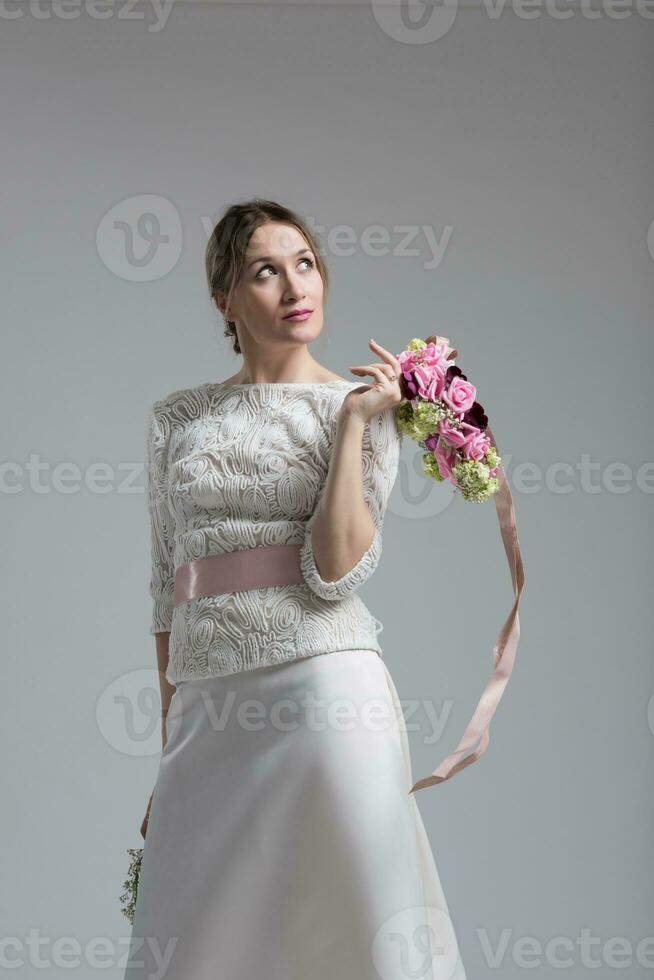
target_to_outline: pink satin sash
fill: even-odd
[[[183,564],[176,569],[173,602],[174,607],[193,599],[252,589],[291,584],[300,584],[304,582],[300,564],[300,544],[262,546],[199,558]]]
[[[431,775],[417,781],[409,793],[443,782],[474,762],[484,753],[489,743],[489,725],[513,670],[520,632],[518,609],[525,580],[521,553],[519,547],[512,494],[501,464],[498,470],[499,487],[494,497],[501,534],[509,566],[514,594],[514,601],[508,616],[499,633],[493,649],[494,667],[473,715],[456,749],[441,762]],[[498,449],[492,432],[488,426],[486,430],[493,445]],[[479,747],[465,755],[479,740]]]

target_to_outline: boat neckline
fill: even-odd
[[[264,382],[248,382],[234,383],[222,381],[214,382],[208,382],[207,384],[214,387],[235,388],[283,387],[305,387],[316,388],[329,386],[339,384],[346,384],[359,383],[354,379],[331,379],[333,380],[322,382],[296,381]]]

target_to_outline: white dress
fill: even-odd
[[[380,561],[383,514],[396,476],[400,441],[392,410],[379,414],[365,427],[363,457],[364,492],[377,529],[372,545],[355,567],[335,583],[322,580],[311,549],[311,527],[328,467],[339,406],[347,391],[361,382],[208,384],[174,393],[154,405],[148,427],[148,499],[152,531],[152,632],[171,630],[168,678],[175,686],[144,848],[126,977],[135,980],[161,976],[176,980],[466,980],[454,930],[415,796],[407,738],[397,693],[376,637],[383,627],[355,593]],[[233,549],[301,542],[304,583],[201,598],[172,608],[173,571],[180,562]]]

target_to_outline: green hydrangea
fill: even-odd
[[[489,468],[489,469],[493,469],[501,463],[501,458],[497,452],[496,447],[491,445],[485,455],[485,461]]]
[[[483,499],[487,499],[494,494],[499,490],[499,477],[491,477],[488,482],[486,494]]]
[[[420,338],[413,338],[407,345],[404,350],[414,352],[426,346],[427,346],[426,341]]]
[[[422,458],[424,473],[440,482],[444,482],[444,477],[441,475],[436,458],[432,452],[428,451],[423,454]]]
[[[495,477],[490,477],[489,468],[484,462],[477,460],[463,460],[453,466],[453,474],[460,488],[463,497],[466,501],[483,502],[499,489],[499,480]]]
[[[404,433],[408,434],[412,426],[411,419],[412,421],[413,411],[410,401],[405,401],[395,409],[395,417],[398,428]]]
[[[436,430],[437,424],[445,414],[445,408],[439,403],[415,400],[415,402],[406,401],[399,406],[396,411],[397,424],[401,431],[416,441],[422,441]]]

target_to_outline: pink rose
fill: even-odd
[[[420,358],[423,363],[431,364],[431,365],[442,362],[447,368],[451,362],[447,362],[447,355],[452,349],[448,347],[447,343],[443,340],[439,345],[430,340],[420,351]]]
[[[429,363],[441,359],[445,361],[449,364],[453,364],[453,360],[447,360],[450,355],[458,356],[458,352],[449,346],[449,338],[439,337],[437,343],[433,340],[429,340],[418,352],[420,360]]]
[[[416,351],[402,351],[398,356],[404,379],[407,383],[408,397],[415,398],[417,394],[422,398],[429,401],[435,401],[440,399],[444,387],[446,374],[449,364],[444,355],[450,349],[445,345],[436,345],[429,343]]]
[[[418,393],[422,398],[432,401],[440,399],[443,391],[446,368],[444,362],[436,362],[428,365],[422,364],[417,365],[414,370],[414,379],[417,385]]]
[[[462,448],[466,443],[470,435],[465,427],[457,428],[446,418],[439,421],[437,428],[444,442],[451,447]]]
[[[413,371],[416,363],[416,352],[412,351],[402,351],[396,356],[401,366],[403,372],[409,373]]]
[[[476,388],[471,383],[457,375],[453,377],[446,391],[443,392],[442,397],[443,401],[455,412],[464,413],[473,405],[476,395]]]
[[[482,460],[489,448],[491,444],[490,438],[483,432],[479,430],[470,434],[463,447],[463,454],[466,459]]]

